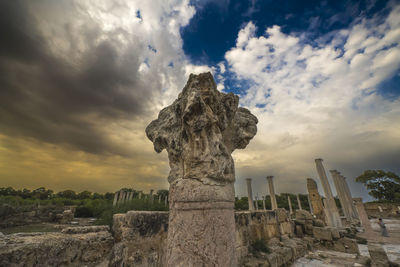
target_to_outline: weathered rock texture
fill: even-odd
[[[61,233],[42,233],[16,234],[0,236],[0,266],[94,266],[107,266],[114,241],[112,236],[108,229],[103,227],[98,228],[94,227],[86,229],[80,228],[79,230],[84,233],[73,233],[69,234]]]
[[[239,97],[231,93],[225,94],[218,91],[211,73],[205,73],[198,75],[190,75],[188,82],[173,104],[161,110],[157,119],[151,122],[146,129],[147,136],[153,142],[155,151],[160,152],[164,149],[168,151],[169,163],[171,168],[168,179],[170,186],[169,197],[170,205],[169,226],[167,248],[167,266],[232,266],[236,265],[235,256],[234,187],[235,173],[234,164],[231,154],[235,149],[245,148],[256,133],[257,118],[250,113],[247,109],[238,107]]]
[[[324,207],[323,209],[322,201],[321,197],[318,191],[317,183],[311,178],[307,178],[307,186],[309,197],[311,204],[313,213],[317,218],[321,220],[325,220]]]
[[[165,251],[167,238],[168,224],[168,212],[129,211],[125,214],[115,214],[113,220],[113,232],[116,243],[113,248],[111,260],[109,266],[135,266],[140,267],[165,266]]]
[[[48,206],[30,207],[29,211],[25,211],[22,207],[14,207],[8,204],[4,204],[0,206],[0,229],[9,227],[40,223],[45,222],[52,222],[67,223],[73,219],[73,211],[67,210],[63,207],[59,207],[50,205]]]
[[[113,230],[115,241],[110,262],[110,266],[148,266],[153,267],[166,265],[166,247],[168,228],[168,212],[129,211],[127,214],[118,214],[114,215]],[[285,236],[293,236],[293,224],[290,220],[287,213],[284,209],[278,209],[274,211],[242,211],[234,213],[236,243],[232,244],[236,251],[235,256],[238,262],[245,258],[248,254],[249,250],[254,242],[261,239],[268,240],[275,238],[281,238]],[[210,266],[208,263],[203,266]]]

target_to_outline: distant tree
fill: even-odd
[[[59,197],[69,199],[75,199],[77,198],[76,193],[72,190],[63,190],[65,191],[58,192],[57,195]]]
[[[104,194],[104,198],[108,200],[112,200],[114,197],[114,193],[113,193],[108,192]]]
[[[103,199],[104,197],[102,194],[98,193],[93,193],[92,199]]]
[[[83,191],[79,193],[78,196],[79,199],[90,199],[92,195],[92,193],[88,191]]]
[[[32,191],[32,196],[35,198],[43,200],[46,199],[51,198],[51,197],[53,194],[53,190],[48,190],[44,187],[40,187]]]
[[[248,202],[248,198],[246,197],[242,197],[241,199],[237,198],[235,198],[235,210],[248,210],[249,208]]]
[[[400,202],[400,177],[394,173],[390,171],[386,172],[382,170],[365,170],[364,173],[357,177],[356,181],[364,184],[369,191],[369,194],[375,198],[381,201],[383,200],[391,202]]]

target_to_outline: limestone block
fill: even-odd
[[[296,225],[295,230],[296,236],[301,238],[304,237],[303,228],[301,225]]]
[[[289,221],[289,219],[287,211],[284,209],[276,209],[277,218],[279,223],[285,222]]]
[[[314,238],[321,240],[323,240],[332,241],[333,239],[331,230],[329,228],[315,227],[314,226],[313,231]]]
[[[310,224],[306,224],[305,226],[304,224],[304,233],[308,235],[312,235],[314,234],[313,229],[314,231],[314,227]]]
[[[378,267],[390,266],[388,257],[385,251],[381,245],[379,244],[373,243],[369,243],[368,246],[368,250],[371,257],[372,264],[371,265],[371,266]]]
[[[281,224],[280,222],[280,227],[281,233],[282,235],[291,234],[292,234],[292,224],[289,222],[282,222]]]
[[[339,239],[340,238],[340,234],[338,230],[339,229],[333,228],[329,228],[332,234],[332,238],[335,240]]]
[[[353,239],[350,239],[345,237],[338,240],[334,241],[333,248],[334,250],[347,253],[353,253],[360,254],[357,242]]]

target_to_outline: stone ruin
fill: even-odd
[[[167,246],[167,266],[229,266],[236,266],[235,247],[234,191],[235,172],[234,162],[230,154],[236,149],[244,149],[257,132],[257,118],[244,108],[238,107],[239,97],[231,93],[226,94],[218,91],[210,72],[197,75],[191,74],[187,83],[178,97],[171,105],[160,111],[158,118],[150,123],[146,129],[147,136],[153,142],[155,151],[159,153],[165,148],[168,153],[169,163],[171,168],[168,179],[170,184],[169,197],[170,204],[169,223]]]

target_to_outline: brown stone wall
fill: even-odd
[[[400,216],[400,203],[364,203],[364,206],[368,216],[370,217],[377,218],[391,218],[395,217],[399,218]],[[380,211],[379,206],[382,208],[382,212]]]
[[[118,214],[114,215],[114,220],[113,231],[116,243],[113,249],[110,266],[163,266],[165,259],[165,252],[168,227],[168,212],[158,212],[130,211],[125,214]],[[236,236],[236,254],[239,260],[247,255],[249,247],[258,239],[269,240],[273,238],[278,238],[282,236],[292,236],[293,232],[293,223],[290,221],[286,210],[282,209],[274,211],[245,211],[235,212]]]

